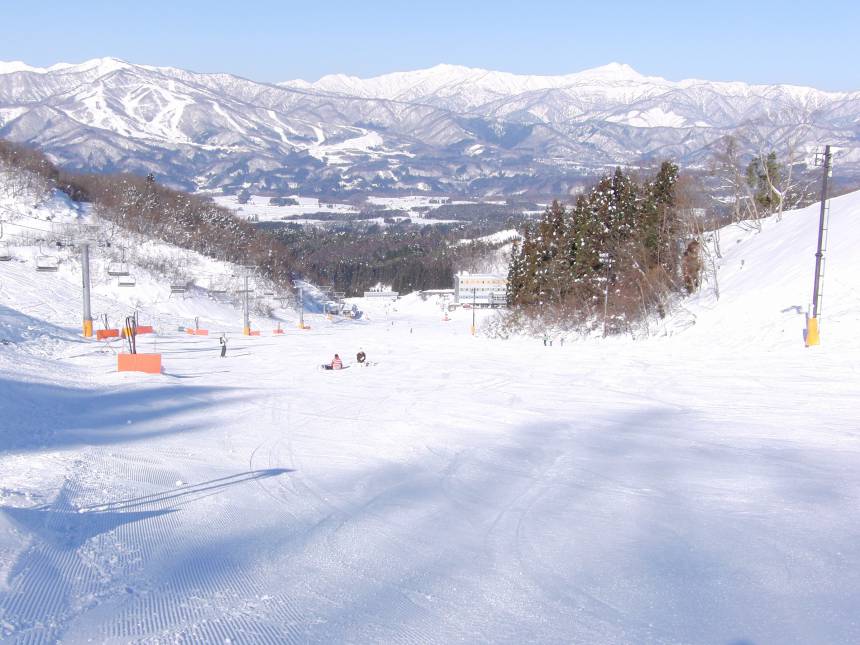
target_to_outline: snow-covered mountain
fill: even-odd
[[[174,68],[159,68],[107,58],[35,69],[21,62],[0,63],[0,136],[38,145],[62,163],[80,169],[150,172],[181,186],[211,189],[252,184],[262,190],[329,193],[410,191],[467,192],[481,194],[564,193],[587,175],[601,172],[609,166],[670,157],[686,164],[706,164],[716,141],[734,133],[748,152],[784,148],[790,139],[808,153],[826,143],[841,148],[840,174],[860,174],[860,92],[838,93],[785,85],[765,86],[691,80],[675,82],[639,74],[629,66],[616,63],[565,76],[526,76],[448,65],[363,79],[342,75],[326,76],[316,82],[290,81],[273,86],[225,74],[200,74]]]
[[[398,72],[367,79],[339,74],[325,76],[313,84],[301,80],[283,82],[282,86],[359,96],[366,98],[381,98],[409,102],[426,102],[434,104],[442,104],[451,109],[464,110],[478,107],[496,99],[515,96],[529,92],[578,86],[583,87],[598,87],[605,92],[609,92],[612,86],[621,86],[648,80],[626,65],[614,63],[579,73],[561,76],[530,76],[443,64],[428,69],[409,72]],[[649,79],[660,83],[663,79]]]

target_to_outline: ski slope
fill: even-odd
[[[77,337],[80,316],[75,275],[34,273],[24,262],[0,263],[0,267],[0,402],[0,631],[7,642],[368,643],[855,643],[860,641],[859,396],[860,389],[858,193],[833,200],[821,347],[803,347],[804,312],[811,295],[817,209],[809,208],[766,223],[759,234],[735,227],[722,230],[718,300],[710,283],[649,338],[539,340],[472,338],[470,310],[451,312],[447,322],[436,303],[410,295],[394,303],[362,302],[363,320],[343,322],[305,313],[310,328],[274,336],[260,319],[261,337],[240,337],[241,316],[224,308],[218,324],[230,333],[228,356],[219,359],[217,338],[190,337],[167,325],[140,343],[163,353],[164,373],[158,377],[114,372],[117,343],[104,345]],[[337,351],[350,367],[339,373],[317,368]],[[189,315],[210,301],[194,294],[182,303]],[[374,365],[363,369],[353,363],[360,347]]]

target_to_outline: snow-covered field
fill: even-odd
[[[380,643],[860,643],[860,344],[859,193],[833,200],[821,347],[803,347],[804,310],[810,298],[817,208],[791,213],[758,232],[723,230],[719,301],[708,288],[649,339],[555,339],[552,348],[535,339],[498,340],[469,336],[470,310],[443,315],[437,305],[410,295],[393,304],[363,302],[364,320],[332,321],[307,313],[308,331],[290,326],[283,336],[241,337],[239,317],[225,312],[221,325],[231,331],[227,358],[219,359],[217,338],[186,336],[166,326],[142,343],[163,353],[164,373],[158,377],[114,372],[117,345],[79,339],[79,275],[35,273],[30,262],[0,263],[0,384],[0,632],[9,642]],[[337,351],[351,367],[338,373],[317,368]],[[208,300],[195,294],[182,305],[192,309]],[[353,364],[360,347],[374,365]]]
[[[291,196],[298,204],[281,206],[269,204],[269,197],[252,195],[245,204],[240,204],[236,195],[218,195],[213,198],[216,203],[233,211],[238,216],[244,218],[256,217],[260,221],[277,221],[286,218],[299,218],[303,216],[322,212],[343,214],[345,217],[357,214],[358,210],[353,205],[322,201],[316,198],[296,196]],[[300,221],[318,221],[312,219]]]
[[[258,221],[278,221],[286,219],[290,222],[304,224],[316,224],[326,220],[315,219],[313,215],[321,212],[342,215],[345,220],[358,214],[361,210],[354,205],[322,200],[313,197],[289,196],[298,204],[281,206],[269,204],[270,197],[251,195],[246,204],[239,204],[237,195],[217,195],[212,198],[219,205],[230,209],[238,216],[245,219],[254,217]],[[409,210],[415,207],[424,207],[433,210],[444,203],[449,203],[447,198],[420,196],[406,196],[404,197],[369,197],[366,203],[384,210],[406,210],[410,219],[426,224],[458,223],[458,220],[434,219],[431,214]],[[365,223],[373,223],[383,226],[387,225],[384,217],[369,219],[361,219]],[[461,201],[454,204],[474,204],[478,202]],[[394,218],[402,219],[402,215]]]

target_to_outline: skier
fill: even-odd
[[[356,358],[357,363],[361,364],[365,363],[366,359],[366,355],[364,351],[360,348],[359,352],[357,353]]]
[[[227,345],[227,341],[226,337],[223,333],[220,337],[219,341],[221,348],[220,356],[222,357],[222,358],[226,356]]]

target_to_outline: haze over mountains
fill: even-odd
[[[748,154],[775,149],[782,154],[789,142],[809,154],[827,143],[841,149],[836,173],[860,177],[860,92],[840,93],[786,85],[763,86],[693,80],[675,82],[641,75],[629,66],[616,63],[566,76],[526,76],[448,65],[366,79],[334,74],[312,82],[297,80],[272,85],[225,74],[201,74],[173,68],[159,68],[106,58],[36,69],[20,62],[0,63],[0,137],[39,146],[62,164],[77,170],[153,172],[163,181],[186,188],[231,190],[249,184],[261,192],[335,195],[427,191],[443,194],[502,195],[531,194],[558,195],[610,166],[670,158],[688,166],[707,166],[716,142],[729,133],[737,136]]]

